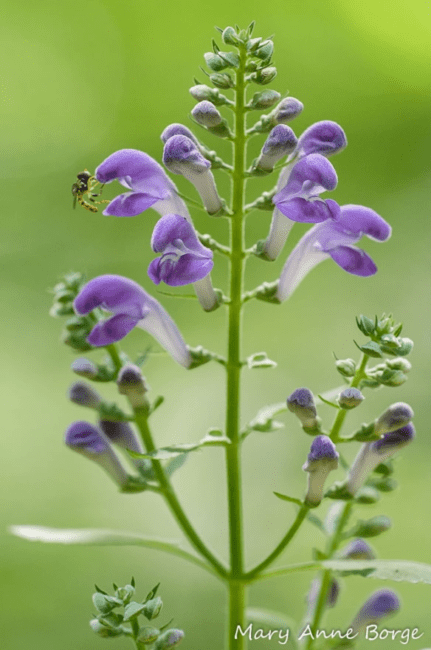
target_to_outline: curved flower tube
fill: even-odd
[[[172,214],[162,217],[157,223],[153,232],[151,244],[153,251],[163,255],[149,263],[148,274],[154,283],[158,284],[162,281],[171,286],[180,286],[193,283],[196,294],[203,308],[208,311],[213,309],[218,302],[218,298],[212,286],[209,274],[213,267],[213,252],[200,243],[192,226],[182,216]]]
[[[370,596],[356,616],[350,627],[356,632],[373,622],[379,622],[384,618],[399,611],[401,605],[398,596],[391,590],[385,589],[381,589]]]
[[[133,281],[125,277],[116,275],[103,275],[93,279],[83,287],[74,302],[75,311],[81,315],[85,315],[97,308],[112,312],[113,316],[96,324],[87,339],[90,344],[96,347],[106,346],[122,339],[136,326],[149,332],[172,357],[176,361],[187,368],[191,363],[191,355],[175,323],[159,302],[146,293],[142,287]]]
[[[330,121],[321,121],[312,125],[300,136],[297,146],[288,158],[289,164],[282,169],[277,184],[278,193],[285,188],[296,165],[306,156],[317,154],[327,157],[339,152],[348,144],[344,131],[337,123]],[[273,261],[281,251],[294,224],[293,220],[276,206],[274,210],[269,234],[264,247],[265,256]]]
[[[112,200],[102,214],[109,216],[124,216],[129,217],[138,215],[151,207],[162,215],[174,211],[191,221],[186,205],[178,195],[176,187],[168,177],[162,167],[146,153],[132,149],[123,149],[112,154],[97,167],[95,175],[99,182],[105,184],[117,180],[125,187],[131,191],[121,194]]]
[[[362,250],[354,246],[364,234],[375,241],[385,241],[391,236],[391,229],[388,223],[370,208],[356,205],[341,206],[341,212],[339,217],[333,220],[328,220],[311,228],[299,242],[290,255],[282,270],[276,295],[280,302],[288,298],[299,284],[312,268],[322,261],[331,257],[339,266],[349,273],[364,277],[376,274],[377,268],[372,259]]]

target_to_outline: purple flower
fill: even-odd
[[[209,274],[213,266],[213,254],[211,250],[205,247],[200,243],[192,226],[182,217],[173,214],[164,216],[159,220],[154,229],[151,244],[154,251],[163,255],[149,264],[148,273],[154,283],[158,284],[162,281],[171,286],[180,286],[193,283],[196,294],[203,308],[208,311],[212,310],[218,303],[218,299],[211,282]]]
[[[377,591],[367,600],[355,618],[351,626],[355,631],[371,623],[380,621],[382,619],[400,610],[400,602],[395,592],[387,589],[383,589],[378,591]]]
[[[166,141],[163,154],[163,161],[168,170],[173,173],[182,175],[190,181],[195,187],[200,195],[206,210],[210,214],[215,214],[221,210],[222,204],[220,197],[218,195],[213,175],[211,171],[211,164],[200,152],[194,141],[184,135],[174,135]]]
[[[270,134],[265,142],[260,155],[253,168],[267,172],[271,172],[278,160],[290,153],[295,149],[297,143],[297,139],[292,129],[284,124],[279,124],[271,130]]]
[[[100,395],[89,385],[84,382],[75,382],[69,389],[68,396],[71,401],[81,406],[84,406],[89,408],[98,409],[102,401]]]
[[[281,101],[274,111],[274,117],[275,121],[279,124],[283,124],[297,117],[302,111],[304,107],[302,103],[295,98],[291,97],[287,97]]]
[[[344,559],[371,560],[375,559],[376,556],[372,548],[361,538],[356,538],[358,539],[353,540],[345,547],[341,550],[339,557]]]
[[[307,461],[301,469],[309,473],[308,480],[308,487],[305,501],[312,506],[317,506],[322,501],[324,484],[328,476],[331,471],[338,468],[338,460],[339,456],[334,444],[327,435],[320,435],[313,439]]]
[[[413,425],[410,423],[405,426],[393,431],[386,433],[383,437],[376,441],[363,444],[350,469],[347,479],[347,489],[350,494],[355,495],[367,478],[370,473],[381,463],[391,458],[394,454],[407,445],[412,442],[415,436],[415,430]]]
[[[117,378],[117,384],[119,393],[125,395],[134,409],[148,406],[146,395],[149,389],[142,375],[141,369],[137,366],[133,364],[126,364],[120,371]]]
[[[409,405],[405,403],[400,402],[393,404],[381,414],[375,422],[374,433],[381,435],[396,430],[410,423],[414,416],[413,411]]]
[[[193,141],[195,145],[199,147],[199,144],[197,139],[192,132],[192,131],[183,125],[178,123],[173,123],[165,128],[161,135],[161,139],[164,145],[172,137],[176,135],[182,135],[188,138]]]
[[[222,123],[223,119],[220,113],[217,109],[214,104],[209,101],[205,100],[198,103],[192,110],[192,114],[196,121],[201,125],[209,128],[218,126]]]
[[[142,444],[131,427],[127,422],[107,420],[100,420],[99,425],[103,432],[110,442],[120,447],[140,453],[145,453]]]
[[[345,147],[347,143],[346,137],[341,127],[333,121],[323,121],[314,124],[307,129],[300,137],[296,148],[289,157],[290,164],[283,168],[278,179],[277,188],[279,195],[287,186],[291,176],[298,165],[305,156],[317,154],[327,157],[336,153]],[[290,214],[276,206],[274,211],[269,235],[265,243],[265,253],[266,257],[273,260],[277,257],[283,247],[296,219]],[[336,180],[335,170],[331,173],[335,178],[335,186]],[[299,170],[304,170],[308,166],[304,165]],[[322,217],[325,211],[317,212]],[[332,217],[327,211],[327,219]],[[338,211],[335,203],[333,210]],[[323,219],[314,219],[315,222]]]
[[[347,205],[342,207],[340,216],[333,220],[328,220],[311,228],[299,242],[288,258],[280,277],[277,297],[281,302],[290,296],[294,290],[311,269],[322,261],[330,257],[342,268],[349,273],[364,277],[372,275],[378,270],[372,259],[363,251],[354,246],[364,234],[375,241],[385,241],[390,237],[391,229],[387,222],[370,208],[356,205]]]
[[[106,346],[123,339],[136,325],[150,333],[171,355],[177,362],[186,367],[191,364],[191,356],[179,331],[174,322],[158,301],[145,292],[138,284],[127,278],[116,275],[103,275],[93,279],[83,287],[73,303],[77,314],[85,315],[98,308],[112,312],[113,316],[96,324],[87,339],[90,344],[96,347]]]
[[[120,195],[111,201],[103,213],[104,215],[123,216],[136,216],[152,206],[161,215],[174,211],[188,219],[190,218],[187,208],[178,195],[176,187],[168,177],[161,166],[146,153],[132,149],[125,149],[113,153],[98,166],[95,173],[97,180],[104,184],[117,180],[130,191]]]
[[[113,478],[116,483],[122,487],[128,482],[128,478],[127,474],[113,450],[107,438],[101,430],[90,424],[84,421],[76,421],[68,427],[65,436],[65,442],[68,447],[96,462]]]
[[[295,390],[287,399],[287,408],[296,415],[300,421],[302,425],[308,428],[312,428],[316,426],[317,422],[317,413],[313,393],[307,388],[303,387]]]
[[[334,190],[337,184],[337,176],[335,170],[329,161],[323,156],[319,154],[310,154],[295,164],[290,174],[288,182],[281,191],[277,192],[273,198],[273,202],[277,208],[284,216],[293,221],[319,223],[328,219],[334,219],[339,216],[340,208],[334,200],[319,200],[319,195],[325,191]]]

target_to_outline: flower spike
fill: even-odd
[[[99,182],[105,184],[117,180],[130,191],[118,196],[111,201],[102,214],[109,216],[136,216],[151,207],[162,215],[174,211],[190,220],[190,216],[185,204],[178,195],[176,187],[168,177],[161,166],[146,153],[132,149],[123,149],[112,154],[100,164],[96,170],[95,175]]]
[[[201,154],[193,140],[184,135],[173,135],[165,144],[163,155],[163,161],[168,170],[173,173],[182,175],[190,181],[196,188],[200,195],[206,210],[209,214],[213,215],[219,212],[222,207],[222,203],[217,191],[213,175],[210,169],[211,163]]]
[[[90,344],[96,347],[106,346],[122,339],[136,326],[147,331],[167,350],[174,360],[187,368],[191,363],[191,355],[179,331],[174,322],[158,301],[145,292],[137,283],[125,277],[116,275],[103,275],[93,279],[84,286],[76,298],[74,304],[75,309],[78,314],[85,315],[97,308],[112,312],[113,316],[96,324],[87,339]]]
[[[281,301],[287,299],[312,268],[322,261],[331,257],[343,270],[355,275],[366,277],[376,273],[377,268],[372,259],[363,251],[353,246],[364,235],[377,241],[385,241],[391,236],[391,229],[388,223],[370,208],[354,205],[346,205],[341,208],[341,213],[339,217],[316,225],[301,239],[288,258],[281,273],[276,297]]]

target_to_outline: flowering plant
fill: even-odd
[[[287,124],[304,110],[301,101],[269,89],[260,90],[247,100],[248,87],[269,85],[275,77],[272,40],[252,37],[253,23],[245,30],[229,27],[221,31],[222,42],[231,49],[222,52],[216,43],[205,58],[212,87],[200,83],[189,89],[197,104],[192,111],[193,121],[204,130],[233,144],[232,165],[210,150],[183,124],[171,124],[162,132],[164,166],[170,172],[184,176],[196,188],[202,203],[182,197],[162,167],[145,152],[127,148],[113,153],[98,166],[93,177],[80,179],[73,190],[81,205],[95,212],[94,187],[117,181],[127,190],[109,201],[102,214],[130,218],[152,208],[160,214],[150,243],[155,256],[147,271],[152,282],[176,287],[191,284],[203,311],[228,310],[227,355],[189,346],[165,308],[132,279],[109,273],[86,281],[80,273],[67,274],[55,288],[53,315],[66,317],[64,341],[80,354],[104,349],[108,355],[100,364],[81,356],[72,363],[72,371],[93,383],[115,382],[130,409],[108,404],[90,384],[80,381],[71,386],[69,398],[77,404],[95,411],[97,424],[79,419],[66,430],[65,445],[99,464],[124,493],[154,492],[163,497],[193,550],[131,532],[91,530],[61,531],[31,526],[14,526],[13,531],[23,538],[53,542],[138,545],[171,553],[202,568],[228,586],[229,606],[226,648],[244,650],[248,640],[273,637],[260,626],[269,612],[247,607],[247,590],[258,581],[302,571],[318,571],[320,576],[311,583],[305,617],[291,633],[278,630],[280,643],[307,648],[354,647],[364,629],[399,609],[399,598],[388,588],[375,592],[337,637],[317,634],[326,609],[336,605],[341,577],[351,574],[384,579],[431,582],[431,566],[377,559],[365,539],[384,533],[391,525],[384,515],[350,522],[358,508],[375,503],[394,487],[392,457],[414,440],[413,411],[407,403],[395,402],[373,421],[346,435],[341,432],[349,411],[362,405],[365,390],[403,385],[411,366],[406,358],[414,345],[391,316],[357,318],[358,329],[369,340],[358,345],[361,360],[336,360],[336,368],[346,384],[316,397],[308,388],[296,388],[285,401],[263,407],[244,425],[239,407],[242,372],[277,365],[262,352],[244,359],[240,345],[245,303],[258,299],[278,305],[287,299],[313,267],[329,257],[346,272],[365,278],[376,273],[377,267],[369,255],[356,246],[363,235],[381,243],[391,236],[389,224],[368,206],[338,204],[334,199],[321,196],[336,189],[338,178],[329,158],[348,144],[343,129],[333,121],[313,123],[299,138]],[[302,467],[308,478],[304,496],[292,496],[276,492],[278,498],[296,506],[296,516],[283,537],[266,557],[252,567],[245,566],[241,471],[242,447],[249,435],[275,431],[283,425],[274,418],[287,410],[296,415],[305,434],[312,437],[310,451]],[[157,447],[151,429],[151,416],[164,400],[152,399],[142,372],[143,358],[129,359],[118,345],[136,327],[147,331],[180,366],[190,370],[211,362],[221,365],[226,373],[226,430],[212,429],[197,442]],[[209,548],[188,517],[174,489],[170,476],[181,468],[189,454],[204,447],[222,447],[225,453],[228,490],[229,560]],[[182,630],[142,626],[139,617],[156,618],[162,606],[154,588],[142,603],[131,601],[135,588],[133,581],[110,596],[99,589],[92,600],[99,614],[90,625],[100,636],[130,636],[137,648],[167,649],[176,646],[184,637]],[[278,280],[243,292],[246,261],[253,256],[265,263],[281,255],[294,223],[313,224],[288,255]],[[303,563],[270,570],[305,521],[319,527],[326,545]],[[228,246],[196,231],[188,206],[202,208],[213,218],[227,220],[231,231]],[[272,212],[267,238],[245,248],[246,218],[255,209]],[[276,187],[246,205],[246,183],[279,170]],[[218,255],[229,261],[228,295],[213,287],[211,273]],[[229,203],[218,194],[214,171],[219,170],[231,178],[232,197]],[[247,142],[259,134],[266,136],[259,156],[248,165],[246,156]],[[332,426],[324,425],[316,409],[323,404],[336,410]],[[341,453],[347,444],[361,445],[351,465]],[[248,114],[273,109],[247,128]],[[316,513],[323,502],[332,501],[323,520]],[[341,481],[330,484],[331,472],[344,470]],[[129,470],[117,454],[116,447],[126,450]],[[218,111],[223,108],[233,116],[232,124]],[[232,100],[220,91],[233,92]],[[124,613],[113,612],[124,606]]]

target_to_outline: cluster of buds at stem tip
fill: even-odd
[[[213,175],[211,171],[211,164],[200,152],[195,142],[187,136],[178,134],[171,137],[165,143],[163,155],[163,161],[167,169],[173,173],[181,175],[188,179],[195,187],[199,193],[205,208],[210,215],[215,215],[222,212],[223,205],[217,191]]]
[[[308,473],[308,485],[305,502],[312,507],[319,505],[323,497],[324,484],[330,472],[338,468],[338,462],[339,456],[334,444],[328,436],[320,435],[313,440],[307,460],[302,469]]]
[[[288,409],[298,417],[304,430],[313,435],[320,432],[320,419],[318,418],[313,393],[306,387],[297,389],[286,399]]]
[[[347,491],[354,496],[372,471],[383,462],[389,459],[398,451],[412,442],[415,436],[415,430],[410,421],[413,416],[413,412],[407,404],[399,403],[390,408],[376,421],[374,431],[379,434],[384,434],[381,438],[372,442],[367,442],[363,444],[351,467],[347,479]]]

